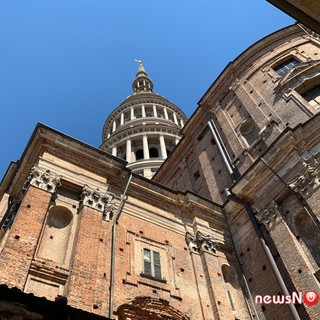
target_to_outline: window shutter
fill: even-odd
[[[146,249],[143,249],[143,258],[144,270],[144,274],[151,276],[152,276],[151,265],[151,254],[150,250]]]
[[[154,272],[154,277],[160,279],[161,279],[161,268],[160,257],[160,253],[158,252],[153,251],[153,256]]]

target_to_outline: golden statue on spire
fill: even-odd
[[[140,67],[142,67],[142,61],[140,60],[135,59],[135,61],[139,63]]]

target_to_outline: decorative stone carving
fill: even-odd
[[[4,216],[3,220],[1,221],[0,230],[6,231],[12,224],[14,220],[21,203],[21,201],[17,201],[13,203],[10,209],[8,214]],[[0,232],[0,236],[1,238],[1,234]]]
[[[29,175],[22,189],[23,192],[26,192],[30,184],[31,185],[51,193],[54,193],[57,187],[61,185],[60,180],[62,176],[60,175],[56,175],[51,173],[50,170],[45,170],[36,165],[34,165],[31,170]]]
[[[95,189],[92,188],[87,185],[85,185],[81,196],[81,205],[85,205],[90,207],[103,213],[103,218],[108,221],[111,219],[114,207],[114,203],[110,202],[112,201],[114,197],[111,193],[107,192],[104,193],[99,190],[99,188]]]
[[[218,241],[210,236],[211,235],[205,235],[198,231],[196,236],[200,251],[208,251],[214,253],[215,253],[218,248],[219,248]]]
[[[302,197],[306,198],[312,195],[313,191],[320,185],[320,180],[319,163],[315,158],[313,166],[304,162],[303,163],[304,171],[300,174],[299,174],[298,178],[293,181],[289,185],[293,191],[300,193]]]
[[[196,252],[200,251],[198,249],[198,245],[196,241],[196,239],[191,233],[187,232],[185,238],[185,240],[189,248],[192,252]]]
[[[185,239],[187,244],[189,248],[192,252],[198,252],[207,251],[213,253],[217,252],[216,251],[219,247],[218,240],[215,239],[209,235],[204,234],[199,231],[198,230],[195,237],[191,233],[187,232],[186,235]]]
[[[107,221],[111,220],[113,215],[113,211],[115,206],[116,205],[112,202],[109,201],[113,200],[114,196],[112,195],[111,194],[108,200],[108,203],[106,203],[105,208],[103,215],[103,219]]]
[[[270,229],[275,226],[278,222],[280,222],[282,218],[281,213],[281,206],[278,205],[275,200],[273,200],[270,205],[261,212],[257,214],[256,215],[257,220],[262,223],[269,229]]]

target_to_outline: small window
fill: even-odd
[[[158,169],[151,169],[151,176],[154,176],[157,170]]]
[[[287,60],[281,64],[275,67],[274,69],[280,76],[285,73],[295,65],[300,63],[296,60],[297,59],[292,58],[288,60]]]
[[[138,175],[143,177],[144,175],[143,171],[141,171],[137,172]]]
[[[160,253],[149,249],[143,249],[143,271],[144,275],[160,279],[162,278],[161,273],[161,266]]]

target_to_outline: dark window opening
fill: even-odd
[[[136,160],[143,159],[144,158],[143,151],[144,150],[140,149],[138,150],[137,150],[135,154],[136,154]]]
[[[320,108],[320,85],[317,85],[303,94],[302,95],[302,96],[311,106],[316,108]]]
[[[150,158],[155,158],[159,157],[158,152],[159,151],[155,148],[150,148],[149,150],[149,154]]]

